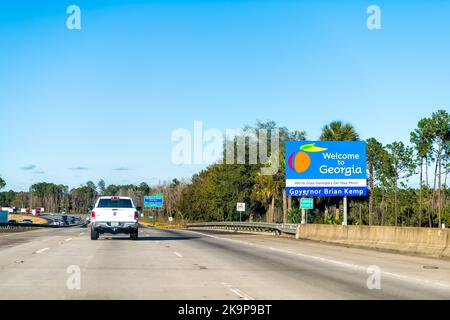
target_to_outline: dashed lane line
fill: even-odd
[[[247,294],[236,288],[235,288],[230,284],[223,282],[222,281],[222,285],[228,288],[229,290],[230,291],[239,297],[240,299],[245,300],[254,300],[254,298],[253,298]]]
[[[38,254],[39,254],[44,252],[50,249],[48,248],[44,248],[39,250],[38,250],[33,253]]]

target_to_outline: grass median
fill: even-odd
[[[22,223],[23,220],[31,220],[33,224],[47,224],[48,222],[46,219],[30,215],[22,214],[9,214],[9,220],[15,220],[19,223]]]
[[[139,220],[139,224],[140,224],[145,227],[152,227],[160,229],[183,229],[186,227],[183,225],[178,223],[172,222],[173,223],[167,222],[159,222],[157,221],[154,225],[151,219],[148,219],[144,218]]]

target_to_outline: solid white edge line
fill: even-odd
[[[175,255],[181,258],[182,257],[183,257],[180,253],[176,252],[174,252]]]

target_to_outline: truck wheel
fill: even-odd
[[[91,240],[97,240],[99,238],[99,234],[97,230],[96,232],[96,230],[92,228],[91,231]]]
[[[133,232],[135,233],[131,233],[130,236],[131,240],[138,240],[138,232]]]

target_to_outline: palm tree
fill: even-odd
[[[322,133],[319,140],[326,141],[356,141],[360,139],[358,134],[353,126],[349,123],[344,123],[341,121],[332,121],[330,124],[326,125],[322,128]],[[335,219],[338,220],[339,218],[339,199],[336,204],[335,215]]]
[[[259,172],[256,177],[256,182],[253,188],[253,197],[263,202],[268,206],[268,210],[266,216],[266,221],[273,223],[275,217],[274,213],[275,209],[275,200],[279,194],[283,181],[279,177],[279,175],[264,175]],[[279,156],[277,154],[273,156]]]
[[[329,124],[323,127],[321,137],[320,135],[320,140],[325,141],[356,141],[360,139],[358,134],[353,126],[349,123],[344,123],[341,121],[334,121]]]
[[[0,175],[0,190],[4,188],[6,185],[6,183],[1,177]]]

